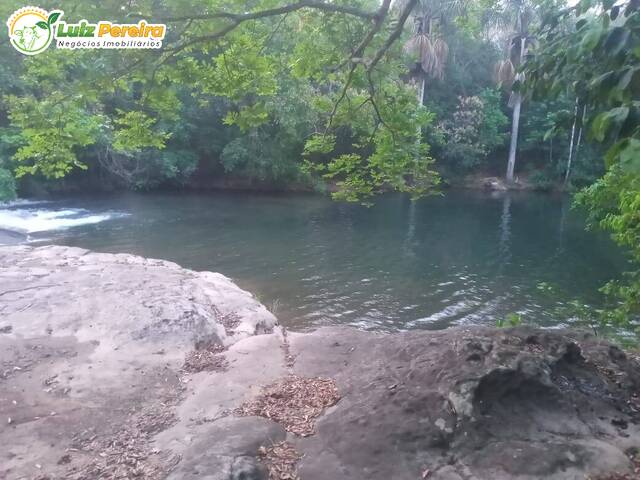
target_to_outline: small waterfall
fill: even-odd
[[[18,243],[14,240],[19,237],[26,237],[30,233],[62,230],[77,226],[98,223],[127,215],[120,212],[92,212],[86,209],[78,208],[61,207],[54,202],[22,200],[17,200],[12,202],[0,203],[0,229],[5,231],[0,243]]]

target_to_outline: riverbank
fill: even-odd
[[[567,331],[462,327],[432,332],[374,333],[347,328],[325,328],[306,334],[283,331],[275,317],[251,296],[220,274],[189,271],[169,262],[127,255],[99,254],[69,247],[0,247],[0,398],[0,465],[2,478],[81,479],[135,477],[151,479],[372,479],[556,479],[613,478],[612,472],[633,473],[632,455],[640,445],[638,387],[640,383],[638,359],[588,334]]]
[[[178,185],[169,183],[150,186],[137,190],[122,184],[105,181],[102,176],[88,176],[86,171],[73,173],[71,180],[56,181],[27,178],[23,180],[18,189],[21,196],[43,198],[72,195],[95,194],[99,193],[106,194],[129,193],[133,191],[162,193],[173,192],[180,192],[185,194],[215,192],[234,192],[276,194],[288,193],[293,194],[315,194],[327,196],[339,190],[335,182],[321,179],[288,181],[275,182],[240,176],[218,174],[214,175],[195,174],[188,180]],[[561,179],[551,180],[534,172],[519,172],[513,184],[507,184],[503,172],[487,171],[479,171],[474,173],[450,175],[442,173],[441,190],[520,191],[533,191],[553,193],[566,192]],[[391,187],[386,192],[394,192]]]

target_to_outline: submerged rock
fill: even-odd
[[[408,480],[422,479],[457,480],[622,478],[634,470],[630,456],[640,445],[640,372],[637,358],[589,334],[557,330],[470,328],[379,334],[347,328],[324,328],[311,333],[287,333],[261,304],[222,275],[185,270],[172,263],[127,255],[99,254],[68,247],[0,247],[0,445],[0,478],[103,478],[196,479]]]

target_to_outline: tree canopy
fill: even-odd
[[[637,2],[615,3],[611,1],[581,0],[577,5],[558,12],[549,12],[539,32],[539,45],[523,69],[527,79],[523,87],[536,99],[556,98],[566,95],[577,98],[576,105],[583,105],[583,119],[589,138],[603,146],[606,174],[578,194],[578,203],[588,208],[590,225],[608,229],[617,243],[630,251],[634,269],[627,274],[627,282],[611,282],[603,289],[614,301],[612,309],[606,312],[605,322],[637,326],[640,310],[640,174],[640,15]]]
[[[421,0],[389,1],[365,0],[313,1],[260,0],[240,3],[218,0],[190,2],[141,1],[125,3],[106,1],[97,6],[77,1],[65,2],[63,18],[134,22],[144,19],[168,24],[162,50],[67,50],[52,48],[37,56],[25,57],[5,43],[0,46],[3,58],[0,114],[0,166],[19,179],[32,175],[43,180],[78,177],[78,171],[90,167],[89,176],[101,171],[101,181],[134,189],[199,182],[209,174],[243,177],[275,185],[307,185],[331,189],[337,199],[361,201],[382,190],[395,189],[419,196],[436,190],[442,176],[448,182],[477,168],[492,173],[503,169],[504,146],[508,140],[506,99],[496,91],[493,69],[512,37],[514,7],[509,3]],[[553,182],[559,155],[547,167],[545,147],[534,141],[519,152],[530,159],[523,168],[541,170]],[[6,1],[0,13],[7,16],[21,4]],[[541,139],[545,130],[527,130],[528,138]],[[58,4],[46,3],[44,8],[57,8]]]
[[[438,182],[426,144],[418,142],[416,127],[429,125],[433,116],[416,104],[414,90],[401,79],[407,69],[399,55],[401,35],[416,0],[394,9],[390,0],[330,2],[304,0],[287,3],[265,0],[246,3],[241,10],[236,2],[138,2],[120,6],[120,2],[103,2],[99,7],[76,1],[65,7],[66,18],[149,18],[169,24],[166,41],[161,51],[51,50],[40,56],[6,63],[4,75],[11,77],[3,98],[10,127],[5,136],[15,148],[16,175],[37,174],[59,179],[75,168],[86,168],[81,152],[90,151],[126,181],[139,181],[150,163],[172,163],[178,176],[191,167],[175,165],[162,152],[186,149],[191,140],[183,137],[185,111],[223,109],[222,123],[238,132],[236,140],[226,145],[221,155],[224,168],[260,169],[256,146],[278,138],[277,145],[303,143],[306,169],[335,180],[340,198],[355,199],[369,196],[384,185],[421,195]],[[2,56],[17,57],[6,45]],[[277,156],[266,148],[266,156]]]

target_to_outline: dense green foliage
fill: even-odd
[[[65,2],[63,18],[124,21],[141,18],[167,22],[168,31],[162,51],[102,50],[50,50],[30,58],[15,52],[7,42],[0,45],[1,64],[0,147],[7,168],[20,178],[31,174],[55,189],[55,179],[67,176],[64,185],[89,183],[84,188],[145,188],[220,185],[219,179],[244,180],[241,184],[284,188],[332,187],[338,199],[361,200],[388,187],[420,195],[434,190],[440,173],[452,181],[468,173],[497,174],[503,171],[509,132],[506,93],[495,90],[494,65],[501,57],[509,26],[514,9],[494,0],[449,3],[436,0],[403,1],[343,0],[335,3],[252,0],[239,10],[235,1],[203,0],[196,2],[142,1],[130,6],[111,1],[96,6],[77,1]],[[547,155],[546,129],[536,125],[536,115],[542,108],[547,116],[558,115],[549,104],[528,102],[523,111],[524,160],[517,166],[523,175],[542,176],[549,185],[561,184],[571,123],[556,128],[554,155]],[[572,175],[579,185],[593,180],[598,173],[586,159],[589,148],[581,147]],[[429,61],[416,57],[416,49],[406,48],[412,44],[435,48]],[[6,1],[0,8],[0,14],[6,17],[22,4]],[[424,107],[415,98],[423,77]],[[428,24],[428,36],[414,33]],[[53,9],[60,5],[48,2],[40,6]]]
[[[234,11],[234,5],[223,1],[184,5],[171,2],[137,2],[135,6],[121,6],[119,2],[104,2],[97,8],[78,1],[64,8],[67,18],[125,19],[132,16],[166,20],[170,28],[163,51],[68,51],[52,49],[34,58],[22,58],[3,44],[2,58],[13,58],[2,67],[11,79],[3,90],[3,104],[7,117],[6,134],[14,137],[12,159],[16,176],[35,175],[58,179],[75,169],[98,165],[121,183],[134,187],[149,187],[165,182],[184,183],[201,163],[215,164],[208,169],[274,183],[310,182],[310,175],[319,176],[337,185],[337,197],[356,201],[389,187],[419,195],[426,193],[438,182],[426,144],[419,141],[419,125],[427,125],[433,118],[416,102],[414,89],[401,79],[407,72],[398,41],[411,8],[390,9],[390,2],[362,1],[345,2],[344,10],[329,3],[324,7],[291,4],[283,13],[277,9],[279,2],[265,0],[248,3],[244,12],[218,16],[217,11]],[[321,137],[325,146],[332,142],[332,148],[313,152],[315,141],[305,145],[307,139]],[[5,5],[2,14],[7,16],[16,5]],[[202,18],[202,10],[214,12]]]
[[[577,5],[560,13],[552,12],[540,31],[540,46],[526,66],[527,87],[535,97],[561,97],[565,95],[578,99],[575,105],[585,105],[584,123],[592,140],[599,143],[606,149],[605,159],[606,175],[578,194],[578,203],[588,208],[590,224],[600,226],[612,232],[613,240],[630,251],[635,270],[628,272],[626,282],[610,282],[603,290],[616,302],[604,317],[606,323],[636,326],[640,312],[640,185],[640,68],[640,14],[636,1],[618,5],[608,1],[581,0]]]
[[[0,168],[0,201],[5,201],[14,199],[16,196],[16,188],[15,181],[11,172],[3,168]]]
[[[441,137],[436,137],[440,152],[440,158],[454,169],[468,171],[486,163],[488,156],[504,143],[506,135],[505,130],[508,120],[500,108],[500,98],[499,93],[491,89],[485,89],[478,96],[459,97],[458,104],[454,110],[452,116],[439,123],[437,127]]]

